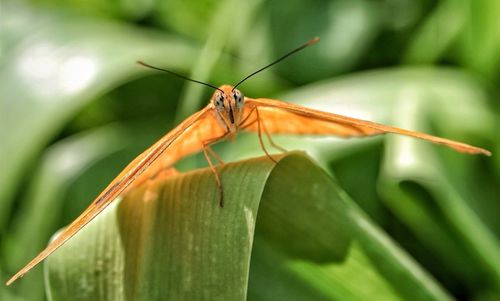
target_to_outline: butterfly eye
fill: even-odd
[[[219,109],[224,109],[224,100],[225,98],[223,94],[218,94],[217,96],[216,94],[215,101],[215,106]]]
[[[243,106],[243,96],[239,90],[235,90],[233,94],[234,99],[235,99],[236,105],[239,109],[240,108]]]

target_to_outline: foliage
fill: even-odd
[[[316,163],[299,154],[286,154],[276,167],[264,159],[238,160],[263,155],[255,136],[242,134],[235,143],[218,144],[214,149],[228,162],[238,162],[224,168],[225,189],[238,189],[232,207],[217,210],[212,198],[197,198],[214,190],[207,170],[190,171],[206,165],[203,155],[185,159],[177,166],[188,173],[157,184],[165,193],[154,201],[171,200],[166,192],[200,180],[199,191],[176,191],[186,200],[185,223],[192,223],[205,241],[202,256],[246,255],[227,261],[235,264],[210,266],[196,260],[188,261],[190,269],[209,283],[196,282],[195,296],[212,296],[221,292],[235,294],[228,299],[273,300],[307,300],[310,295],[319,300],[365,300],[370,297],[381,300],[441,300],[453,298],[465,300],[495,300],[500,298],[500,204],[500,171],[497,104],[500,56],[499,1],[427,1],[399,0],[376,2],[363,0],[309,1],[210,1],[33,1],[2,1],[0,9],[0,157],[3,161],[0,176],[0,274],[4,280],[40,251],[54,232],[71,221],[128,161],[186,116],[205,104],[211,90],[136,66],[138,59],[216,84],[233,83],[288,50],[317,35],[322,37],[321,42],[245,83],[242,89],[246,95],[273,97],[347,115],[441,135],[491,149],[493,158],[466,156],[423,142],[393,136],[344,141],[336,138],[276,137],[277,143],[290,150],[306,150]],[[165,247],[167,237],[180,239],[178,230],[167,227],[172,220],[157,218],[177,211],[142,212],[144,219],[126,218],[143,203],[126,199],[111,208],[48,261],[45,291],[41,266],[10,287],[0,289],[0,300],[43,300],[49,291],[54,300],[71,300],[66,296],[88,293],[82,287],[97,289],[102,300],[141,295],[146,288],[169,289],[155,284],[178,268],[179,262],[166,261],[156,270],[153,256],[133,253]],[[237,234],[250,215],[242,215],[247,204],[257,230],[251,246],[252,236],[224,241],[224,234]],[[221,253],[219,244],[208,244],[209,238],[232,245]],[[179,288],[187,278],[172,276],[168,279]],[[129,238],[140,238],[136,248],[126,243]],[[105,242],[113,247],[108,251],[94,247]],[[211,215],[206,219],[194,220],[197,213]],[[86,275],[88,283],[77,283],[79,275]],[[130,263],[139,268],[132,278]],[[113,275],[128,275],[122,283]],[[224,285],[208,285],[223,278]],[[120,290],[108,289],[111,280]],[[317,261],[317,252],[328,259]],[[213,232],[206,232],[200,226],[207,225]],[[318,166],[334,177],[323,175]],[[243,249],[233,249],[238,242]]]

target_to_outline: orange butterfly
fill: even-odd
[[[244,96],[236,87],[244,81],[259,72],[275,64],[296,52],[317,42],[320,38],[315,38],[268,65],[247,76],[234,86],[225,85],[217,87],[182,76],[171,71],[151,66],[142,62],[137,62],[144,66],[170,73],[182,78],[208,86],[216,89],[208,105],[185,120],[131,162],[104,190],[78,218],[74,221],[38,255],[8,281],[7,286],[25,274],[62,245],[107,207],[114,199],[133,187],[171,167],[179,160],[184,157],[202,150],[214,174],[221,198],[219,205],[223,205],[221,180],[208,154],[210,154],[222,163],[209,146],[224,139],[232,138],[243,130],[258,133],[260,143],[265,153],[273,160],[266,150],[262,140],[262,133],[266,134],[273,145],[270,134],[280,133],[290,134],[329,135],[345,137],[360,137],[391,133],[414,137],[450,147],[463,153],[491,155],[487,150],[451,140],[353,118],[312,109],[272,99],[260,98],[255,99]]]

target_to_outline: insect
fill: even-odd
[[[142,182],[171,167],[180,159],[191,154],[203,151],[215,178],[220,197],[220,206],[223,206],[222,184],[218,173],[211,159],[210,154],[222,164],[221,160],[213,151],[210,146],[224,139],[232,139],[241,131],[257,132],[260,144],[268,157],[274,160],[269,154],[264,145],[262,134],[266,135],[270,143],[274,146],[270,134],[286,134],[331,135],[345,137],[360,137],[391,133],[413,137],[444,145],[463,153],[491,155],[487,150],[451,140],[336,114],[316,110],[282,101],[264,98],[246,98],[237,87],[247,79],[293,54],[317,42],[320,38],[315,38],[307,43],[295,49],[273,62],[245,77],[234,86],[226,85],[218,87],[188,78],[168,70],[155,67],[139,61],[138,63],[144,66],[168,73],[216,89],[208,105],[185,120],[136,158],[104,189],[84,212],[74,221],[38,255],[8,281],[7,286],[21,277],[61,246],[101,212],[117,197]]]

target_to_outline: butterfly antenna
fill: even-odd
[[[220,91],[223,93],[224,93],[221,89],[215,86],[208,83],[207,83],[192,79],[172,71],[165,69],[153,66],[146,63],[142,61],[137,61],[137,63],[145,67],[146,67],[160,71],[162,71],[178,77],[183,79],[189,81],[204,85]]]
[[[247,76],[241,80],[235,85],[234,84],[233,90],[238,86],[251,77],[260,72],[276,64],[290,56],[295,53],[302,50],[307,47],[314,44],[320,40],[320,37],[316,37],[311,40],[305,44],[289,52],[271,63],[263,67]]]

